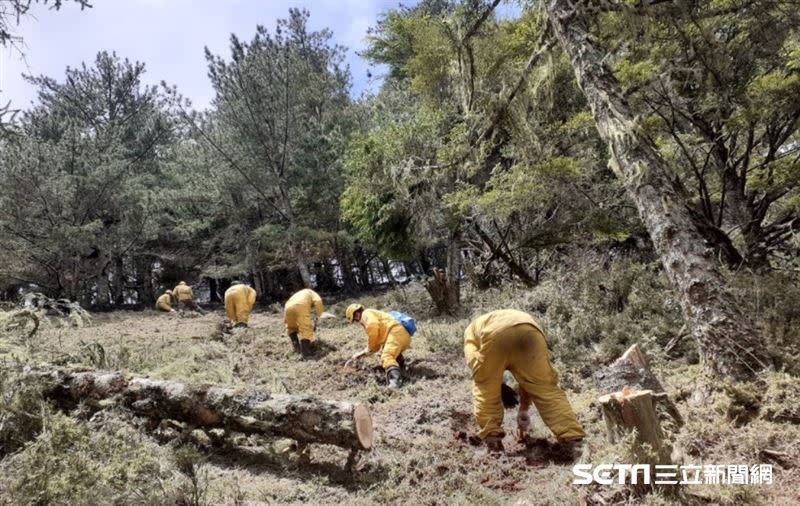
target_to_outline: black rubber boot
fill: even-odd
[[[488,453],[504,453],[503,437],[499,435],[488,435],[484,440]]]
[[[401,352],[396,358],[396,360],[401,370],[405,371],[406,367],[406,362],[404,357]]]
[[[300,339],[300,345],[301,353],[304,359],[312,357],[314,353],[312,344],[310,340]]]
[[[298,337],[297,333],[290,333],[289,336],[290,339],[295,353],[301,353],[301,346]]]
[[[399,388],[402,384],[402,377],[400,368],[396,366],[391,366],[386,371],[388,383],[388,387],[395,389]]]
[[[574,462],[581,462],[583,458],[587,455],[588,451],[583,438],[574,440],[564,443],[563,444],[566,448],[569,454]]]

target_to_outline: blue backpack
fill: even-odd
[[[415,320],[411,317],[401,312],[397,311],[389,311],[388,314],[390,315],[403,325],[406,330],[412,337],[416,331],[416,324]]]

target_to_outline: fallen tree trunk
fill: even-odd
[[[309,396],[274,394],[258,390],[225,388],[211,385],[194,385],[171,381],[128,376],[118,372],[92,371],[77,371],[60,369],[31,369],[25,373],[45,381],[44,396],[63,409],[71,409],[82,403],[98,409],[111,405],[121,405],[140,415],[156,420],[177,420],[198,428],[209,429],[220,428],[241,433],[288,437],[304,444],[314,443],[335,445],[355,451],[371,449],[373,438],[372,421],[366,406],[349,402],[317,399]]]

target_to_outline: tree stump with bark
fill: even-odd
[[[431,297],[437,310],[441,314],[452,314],[454,309],[451,304],[452,298],[448,284],[445,271],[443,269],[433,268],[432,277],[427,280],[425,284],[425,288]]]
[[[680,427],[684,422],[674,403],[670,400],[663,386],[650,368],[646,355],[638,344],[634,344],[618,359],[614,363],[595,372],[593,378],[598,391],[602,394],[608,394],[621,391],[625,388],[636,390],[650,390],[655,401],[662,404],[667,412]]]
[[[629,448],[632,453],[633,464],[649,464],[651,472],[650,477],[651,485],[643,484],[640,479],[632,488],[637,493],[645,493],[652,490],[655,476],[655,465],[666,465],[671,464],[671,447],[665,440],[655,408],[658,401],[651,390],[634,391],[625,387],[621,392],[604,395],[598,399],[607,428],[609,440],[613,443],[634,433],[635,441]],[[677,487],[664,488],[664,492],[671,494],[677,492]]]
[[[655,408],[656,401],[651,390],[636,391],[626,388],[620,392],[604,395],[598,398],[607,427],[609,442],[615,443],[635,430],[637,446],[648,445],[655,454],[669,459],[669,451],[665,456],[661,455],[665,446],[663,435]],[[644,453],[636,457],[641,457],[641,462],[648,462],[653,458]]]
[[[98,410],[111,405],[121,405],[140,415],[155,420],[176,420],[201,429],[221,429],[248,434],[256,434],[291,438],[302,444],[331,444],[357,452],[371,449],[373,442],[373,429],[370,414],[365,406],[344,401],[325,400],[303,395],[272,394],[261,390],[228,388],[210,385],[194,385],[171,381],[128,376],[118,372],[90,371],[76,371],[58,368],[28,370],[25,374],[43,380],[44,396],[63,409],[72,409],[80,403]]]
[[[652,482],[655,478],[652,466],[671,464],[671,447],[665,440],[657,407],[662,405],[678,426],[683,425],[683,419],[661,384],[650,368],[647,357],[638,344],[634,344],[618,359],[610,365],[595,372],[594,381],[599,391],[603,394],[598,399],[606,425],[609,442],[614,443],[631,434],[635,434],[635,442],[629,447],[635,464],[651,464],[651,485],[639,483],[632,486],[634,493],[642,494],[653,490]],[[664,486],[661,491],[668,495],[676,494],[679,488],[674,486]]]

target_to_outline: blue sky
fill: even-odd
[[[146,63],[148,83],[158,84],[162,79],[175,86],[199,108],[207,106],[214,95],[207,77],[203,47],[208,46],[214,54],[228,55],[229,36],[232,32],[244,39],[251,38],[258,23],[273,30],[276,19],[286,17],[290,7],[307,7],[311,13],[311,29],[327,27],[334,31],[334,41],[349,48],[348,61],[353,77],[353,96],[359,95],[365,90],[374,89],[380,84],[366,77],[368,65],[356,55],[356,51],[363,48],[367,28],[372,26],[380,13],[399,5],[399,0],[90,0],[93,8],[82,11],[76,6],[67,4],[58,13],[38,5],[33,7],[32,16],[22,19],[16,33],[24,38],[24,61],[14,49],[0,49],[0,101],[3,105],[10,100],[15,108],[27,108],[36,96],[36,91],[19,76],[23,73],[42,74],[62,80],[65,68],[92,62],[97,52],[102,49],[116,52],[119,56]],[[402,0],[405,5],[413,5],[416,0]]]

